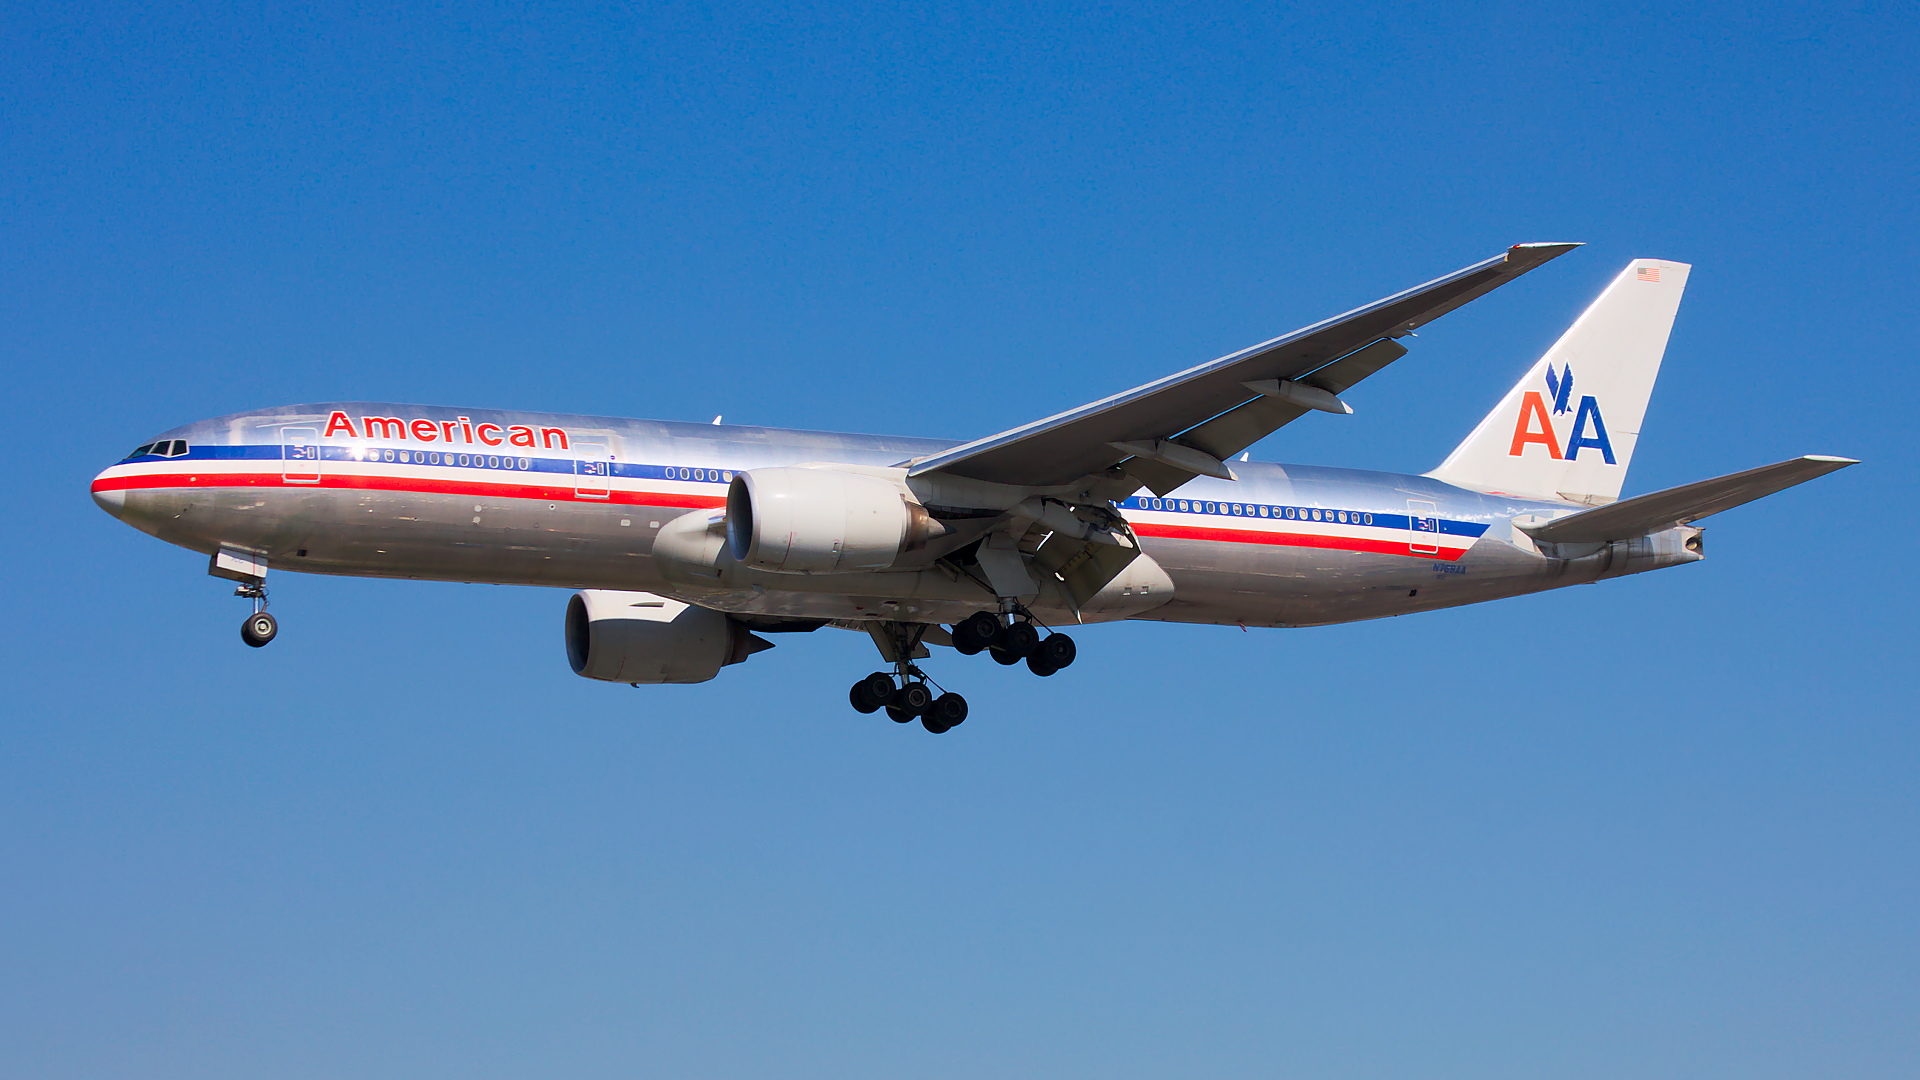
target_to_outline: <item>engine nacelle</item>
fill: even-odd
[[[893,566],[902,553],[924,544],[929,537],[944,531],[918,503],[909,501],[902,486],[883,476],[825,468],[776,467],[740,472],[730,483],[726,507],[726,533],[729,552],[742,565],[763,571],[797,574],[823,574],[878,570]]]
[[[751,654],[773,646],[722,613],[645,592],[585,590],[570,598],[565,623],[565,639],[569,662],[576,675],[621,683],[697,683],[711,680],[722,667],[744,661]]]

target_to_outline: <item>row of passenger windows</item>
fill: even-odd
[[[1325,510],[1314,508],[1272,506],[1253,504],[1222,503],[1143,497],[1132,500],[1140,509],[1287,519],[1320,521],[1370,525],[1374,524],[1374,514],[1356,511]]]
[[[368,460],[378,453],[380,461],[410,463],[527,470],[532,468],[532,461],[527,458],[506,457],[387,449],[377,451],[370,449],[362,452]]]
[[[368,448],[355,454],[362,459],[389,462],[530,470],[533,464],[530,459],[406,450]],[[660,478],[722,483],[730,482],[736,473],[732,470],[678,467],[659,468]],[[610,471],[606,462],[585,462],[589,472],[595,475],[608,475]]]
[[[148,444],[144,444],[128,455],[129,459],[149,455],[165,457],[178,457],[188,453],[187,443],[183,440],[164,440]]]

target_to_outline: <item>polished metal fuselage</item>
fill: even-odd
[[[816,618],[949,622],[995,603],[975,582],[926,572],[846,574],[791,580],[791,587],[708,592],[663,577],[651,554],[660,528],[682,514],[714,512],[735,472],[766,467],[829,463],[893,467],[955,445],[941,440],[348,401],[262,410],[190,424],[157,437],[164,453],[130,457],[99,474],[93,496],[108,512],[168,542],[206,553],[227,546],[261,555],[277,571],[657,592],[728,610]],[[1069,612],[1087,621],[1116,617],[1251,626],[1306,626],[1369,619],[1516,595],[1698,559],[1698,530],[1576,550],[1541,549],[1521,529],[1583,508],[1468,491],[1421,476],[1257,462],[1235,462],[1236,481],[1197,478],[1165,500],[1136,495],[1121,507],[1149,557],[1172,579],[1172,594],[1115,614]]]

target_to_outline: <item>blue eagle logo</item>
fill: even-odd
[[[1564,365],[1560,375],[1556,376],[1553,367],[1550,363],[1545,371],[1545,379],[1550,396],[1553,400],[1553,413],[1558,416],[1572,411],[1570,403],[1574,382],[1570,364]]]

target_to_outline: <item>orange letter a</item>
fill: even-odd
[[[1538,391],[1529,391],[1524,394],[1509,452],[1510,456],[1520,457],[1526,444],[1537,443],[1546,446],[1551,457],[1557,460],[1563,457],[1544,402]],[[1531,422],[1537,416],[1539,430],[1535,430]]]

